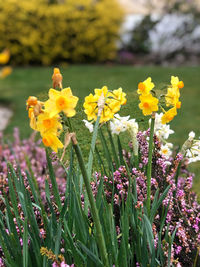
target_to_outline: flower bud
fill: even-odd
[[[54,90],[56,87],[60,87],[58,88],[62,89],[62,74],[60,72],[59,68],[54,68],[54,72],[52,76],[53,84],[53,85]]]

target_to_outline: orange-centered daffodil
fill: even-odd
[[[50,147],[51,147],[51,149],[57,153],[57,152],[59,148],[63,148],[63,144],[62,143],[55,134],[51,133],[47,133],[47,134],[42,135],[42,140],[45,146]]]
[[[139,108],[144,112],[142,113],[146,116],[147,115],[151,115],[153,111],[154,112],[158,110],[158,99],[155,97],[154,97],[150,94],[146,95],[141,95],[139,98],[141,102],[139,105]]]
[[[78,97],[74,96],[73,95],[70,88],[69,87],[59,91],[58,91],[54,89],[50,89],[49,92],[49,100],[48,100],[44,103],[45,109],[48,113],[49,112],[50,117],[53,117],[59,113],[62,112],[68,117],[73,117],[76,113],[75,108],[77,104],[78,100]]]
[[[58,135],[58,130],[62,130],[62,125],[59,121],[59,115],[55,115],[54,117],[50,117],[49,114],[50,113],[45,112],[40,114],[39,114],[37,118],[37,130],[40,131],[41,135],[45,134],[46,133],[55,133],[53,134]]]
[[[138,88],[137,93],[143,95],[148,95],[152,89],[153,89],[155,85],[154,84],[151,80],[151,77],[148,77],[145,81],[141,82],[138,84]]]
[[[177,112],[176,107],[174,107],[170,109],[166,112],[164,114],[161,119],[162,124],[165,124],[171,121],[172,119],[173,121],[173,119],[177,114]]]

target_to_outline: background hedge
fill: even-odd
[[[116,0],[66,0],[61,3],[49,3],[44,0],[7,0],[5,1],[0,1],[0,49],[9,48],[12,56],[11,63],[18,64],[42,64],[46,65],[59,62],[86,62],[95,61],[99,62],[115,58],[116,46],[116,42],[119,37],[119,28],[122,20],[123,14],[122,10]]]

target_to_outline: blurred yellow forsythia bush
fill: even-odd
[[[0,50],[5,47],[9,48],[12,56],[11,62],[17,64],[22,64],[41,63],[45,65],[62,61],[74,62],[95,61],[102,61],[115,58],[116,48],[116,41],[118,37],[120,24],[122,20],[123,14],[122,10],[116,0],[63,0],[56,4],[49,4],[47,0],[8,0],[4,1],[0,1]]]

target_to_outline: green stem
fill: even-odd
[[[155,116],[156,115],[152,114],[150,130],[149,148],[148,154],[148,158],[147,173],[147,208],[148,216],[150,216],[150,211],[151,195],[151,180],[152,166],[152,162],[153,146],[153,140],[154,130],[155,120]]]
[[[77,157],[82,174],[84,181],[86,189],[90,204],[92,216],[96,227],[96,237],[99,247],[102,260],[105,267],[109,267],[108,255],[106,249],[105,242],[104,238],[100,221],[98,212],[94,198],[90,184],[90,180],[87,173],[83,159],[82,153],[78,144],[73,144],[74,149],[77,156]]]

